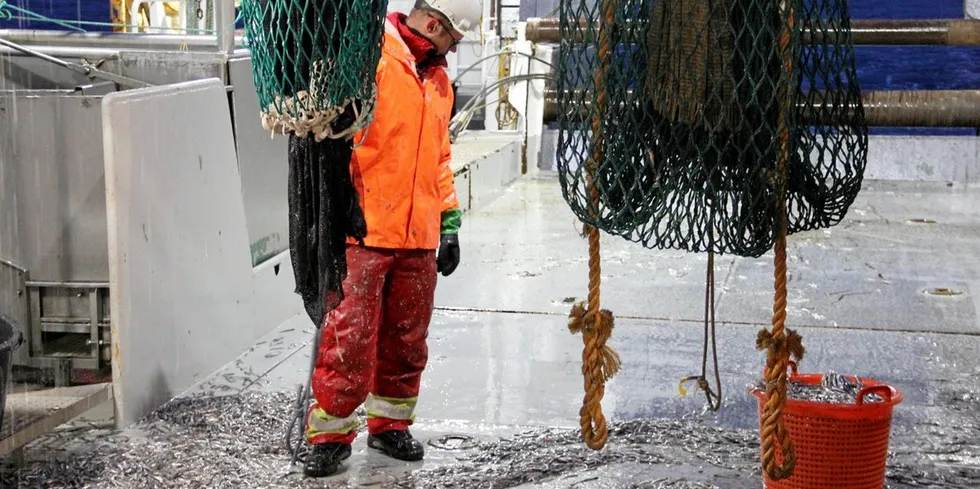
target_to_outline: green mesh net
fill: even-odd
[[[370,122],[376,95],[374,74],[380,57],[387,0],[243,0],[242,7],[247,46],[251,53],[254,79],[264,128],[277,133],[292,133],[301,138],[311,133],[316,140],[349,138]],[[345,112],[354,113],[353,124],[337,128],[336,119]]]
[[[860,190],[867,154],[867,130],[856,73],[846,0],[561,0],[557,102],[559,130],[557,167],[564,196],[574,213],[587,224],[650,247],[757,257],[772,248],[785,209],[787,234],[837,225]]]

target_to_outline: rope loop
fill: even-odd
[[[613,314],[607,310],[601,310],[597,313],[588,309],[585,302],[574,306],[569,316],[568,329],[574,334],[582,333],[584,347],[582,359],[582,372],[585,389],[585,395],[580,413],[580,423],[582,434],[587,446],[595,450],[602,449],[608,438],[608,429],[605,418],[602,412],[601,401],[604,394],[604,384],[619,371],[621,364],[620,356],[606,343],[611,336],[613,325]]]

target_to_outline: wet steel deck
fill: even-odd
[[[894,415],[890,487],[909,487],[916,477],[923,487],[976,487],[980,478],[980,342],[977,312],[980,284],[980,191],[938,183],[868,182],[843,223],[836,227],[790,237],[788,326],[801,332],[808,353],[800,369],[806,372],[834,371],[871,377],[894,384],[906,394]],[[581,337],[569,333],[565,324],[571,301],[586,296],[587,247],[552,175],[520,180],[489,206],[466,215],[460,238],[463,260],[455,275],[440,280],[430,339],[430,364],[424,378],[414,433],[429,442],[449,432],[489,441],[511,438],[526,429],[577,428],[582,396]],[[704,419],[708,425],[752,430],[757,424],[755,401],[744,389],[760,375],[764,356],[754,349],[756,332],[771,320],[772,258],[716,258],[718,338],[724,400],[720,413],[704,413],[702,393],[678,397],[677,383],[683,377],[700,373],[705,255],[643,249],[620,238],[603,237],[603,305],[618,317],[611,343],[623,359],[622,371],[608,384],[602,408],[614,427],[641,419]],[[730,468],[723,448],[716,455],[720,463],[674,457],[679,466],[643,462],[643,457],[622,457],[595,464],[577,463],[590,455],[567,440],[562,462],[571,464],[551,475],[509,481],[538,480],[538,488],[713,487],[666,485],[681,478],[727,488],[762,487],[751,457]],[[304,316],[298,316],[273,331],[237,361],[188,394],[295,391],[307,374],[312,327]],[[367,450],[362,436],[341,473],[329,479],[337,487],[386,487],[413,471],[460,465],[456,458],[469,451],[442,450],[428,445],[426,462],[399,463]],[[486,459],[497,479],[529,467],[503,459]],[[44,458],[44,442],[32,449],[31,458]],[[931,295],[932,289],[951,289],[954,295]],[[615,433],[607,450],[619,450]],[[955,482],[929,484],[943,476]]]

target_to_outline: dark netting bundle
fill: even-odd
[[[302,298],[306,311],[317,326],[321,326],[324,315],[337,306],[343,298],[342,284],[347,275],[346,246],[348,236],[362,241],[367,233],[363,212],[359,204],[350,173],[350,159],[353,151],[350,142],[329,139],[318,142],[311,138],[290,134],[289,139],[289,162],[288,193],[290,254],[297,292]],[[349,111],[346,118],[338,120],[340,124],[353,120],[353,111]]]
[[[377,92],[375,75],[381,52],[387,0],[244,0],[242,4],[247,46],[252,56],[253,72],[263,125],[267,130],[289,135],[289,165],[288,193],[290,250],[297,292],[302,298],[309,316],[318,327],[322,325],[324,316],[338,305],[343,298],[342,284],[347,275],[346,244],[348,236],[362,241],[367,232],[364,218],[350,174],[353,136],[370,124]]]
[[[557,85],[559,134],[557,164],[563,195],[578,218],[610,234],[636,241],[650,248],[667,248],[758,257],[773,248],[785,194],[788,234],[836,225],[844,216],[860,189],[867,156],[867,130],[856,73],[846,0],[560,0],[560,49]]]

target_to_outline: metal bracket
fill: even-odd
[[[0,38],[0,45],[5,46],[23,53],[52,63],[93,79],[98,78],[110,81],[132,88],[144,88],[154,86],[145,82],[124,76],[104,71],[89,63],[79,64],[66,61]]]

